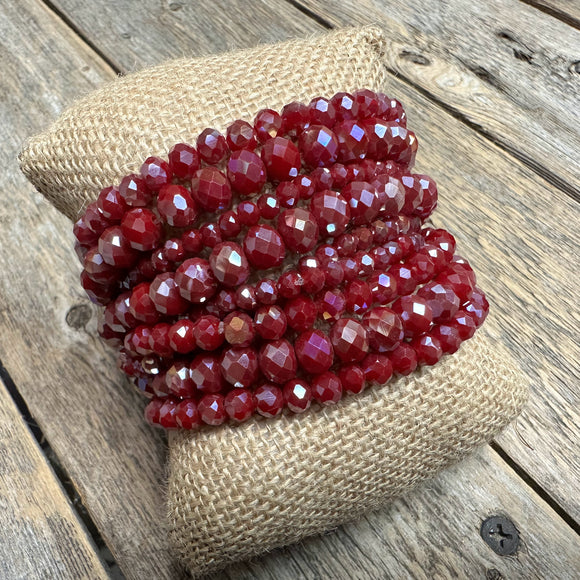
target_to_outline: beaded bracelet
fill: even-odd
[[[315,401],[323,406],[337,403],[344,394],[359,394],[367,385],[387,383],[395,373],[407,376],[419,365],[435,365],[444,354],[453,354],[483,322],[490,307],[467,260],[456,254],[453,235],[425,224],[437,204],[437,184],[428,176],[411,173],[418,145],[415,135],[406,128],[406,116],[400,102],[365,89],[352,93],[338,93],[330,99],[314,98],[308,106],[291,102],[279,113],[269,109],[258,112],[253,125],[241,120],[233,121],[224,136],[214,129],[204,129],[194,146],[180,142],[171,149],[167,160],[149,156],[138,173],[125,176],[117,186],[105,188],[75,224],[76,249],[84,267],[80,280],[91,300],[104,307],[99,329],[101,337],[119,349],[119,367],[150,400],[144,414],[150,423],[168,429],[189,429],[249,419],[255,412],[271,419],[284,411],[302,413]]]

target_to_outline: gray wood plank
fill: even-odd
[[[28,429],[4,385],[0,382],[0,577],[6,580],[36,580],[54,578],[75,580],[86,579],[109,578],[92,542],[36,442]]]
[[[576,0],[523,0],[531,5],[543,10],[552,15],[577,28],[580,28],[580,3]]]

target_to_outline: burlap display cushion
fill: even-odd
[[[528,393],[506,351],[496,344],[491,349],[480,332],[451,357],[446,357],[435,366],[320,410],[317,406],[303,415],[285,415],[273,420],[253,419],[246,424],[173,434],[170,439],[170,466],[168,497],[171,544],[190,571],[196,576],[353,519],[406,490],[490,438],[519,413]],[[342,30],[325,36],[198,59],[181,59],[116,80],[72,106],[47,131],[31,139],[21,154],[22,169],[36,187],[60,210],[73,220],[102,187],[118,182],[123,175],[138,169],[144,158],[152,154],[164,155],[175,142],[191,142],[205,126],[222,130],[235,118],[251,120],[260,108],[280,109],[285,103],[365,87],[379,91],[383,85],[384,38],[377,27]]]

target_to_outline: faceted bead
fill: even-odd
[[[197,255],[201,251],[203,247],[202,237],[200,231],[195,229],[190,229],[184,233],[181,239],[183,244],[184,249],[188,254]]]
[[[402,322],[400,318],[392,309],[385,307],[375,307],[364,315],[362,319],[362,323],[367,332],[370,345],[372,349],[378,352],[385,352],[394,350],[404,338],[404,334]]]
[[[420,182],[419,176],[411,174],[402,174],[401,181],[405,190],[405,202],[400,212],[409,216],[415,214],[417,209],[421,205],[422,201],[423,189]]]
[[[150,203],[153,197],[153,193],[147,187],[143,178],[135,174],[131,174],[126,176],[122,179],[118,188],[120,194],[126,205],[134,207],[145,207]]]
[[[312,256],[307,256],[300,259],[298,265],[298,270],[303,279],[303,290],[305,293],[312,294],[318,293],[324,287],[326,279],[325,274],[318,259]]]
[[[316,374],[325,372],[332,366],[334,355],[333,347],[328,337],[321,330],[307,330],[301,334],[295,342],[295,351],[300,365],[306,372]]]
[[[357,250],[368,250],[373,242],[373,233],[372,229],[366,226],[362,226],[356,228],[352,230],[353,235],[355,235],[358,241],[357,246]]]
[[[180,428],[190,430],[199,428],[201,424],[201,419],[198,411],[197,404],[192,399],[180,401],[177,405],[175,415],[176,424]]]
[[[198,152],[193,146],[183,143],[178,143],[170,151],[168,155],[169,164],[170,168],[174,175],[180,179],[192,179],[197,170],[200,168],[200,158]]]
[[[283,395],[286,406],[294,413],[303,413],[310,407],[312,399],[312,391],[310,385],[303,380],[299,379],[292,379],[284,385],[283,391]]]
[[[451,260],[454,253],[456,244],[454,237],[450,233],[443,229],[435,229],[429,231],[425,236],[426,242],[441,248],[446,255],[448,260]]]
[[[266,194],[259,197],[257,203],[259,210],[259,214],[265,219],[272,219],[276,217],[279,213],[280,209],[280,203],[278,199],[275,195],[266,195]]]
[[[148,189],[154,191],[158,191],[164,185],[171,183],[173,175],[168,162],[158,157],[152,156],[147,158],[140,168],[140,173]]]
[[[121,224],[122,233],[132,248],[141,251],[148,251],[152,250],[159,244],[162,235],[162,231],[160,222],[156,215],[150,210],[145,208],[135,208],[124,215]]]
[[[285,255],[285,245],[277,231],[270,226],[262,224],[251,227],[247,232],[243,242],[244,251],[248,260],[253,267],[257,269],[267,269],[280,265],[284,259]]]
[[[449,269],[456,272],[461,272],[468,276],[471,283],[475,286],[476,284],[476,275],[468,261],[464,258],[455,253],[449,265]]]
[[[417,282],[413,276],[412,271],[406,264],[395,264],[389,269],[389,273],[396,279],[397,293],[402,296],[413,293],[417,286]]]
[[[101,191],[97,199],[97,206],[105,218],[118,223],[122,218],[127,209],[127,204],[116,187],[107,187]]]
[[[160,216],[167,224],[177,227],[184,227],[192,225],[197,216],[197,208],[195,203],[188,190],[184,187],[179,185],[168,184],[161,187],[157,201],[157,208]]]
[[[253,127],[248,122],[241,120],[236,120],[226,129],[226,140],[230,150],[235,151],[243,149],[254,150],[257,145],[257,134]]]
[[[320,262],[325,266],[331,261],[337,261],[339,256],[337,249],[333,245],[327,244],[321,244],[316,248],[315,255]]]
[[[237,243],[231,242],[223,242],[214,247],[209,258],[209,263],[215,278],[225,286],[234,288],[246,282],[250,272],[248,261],[242,249]]]
[[[472,337],[476,330],[476,318],[471,314],[463,310],[459,310],[452,318],[449,324],[457,330],[460,339],[464,341]]]
[[[311,172],[310,176],[313,181],[316,191],[321,191],[333,187],[334,181],[331,170],[327,168],[319,167]],[[332,168],[333,169],[339,164],[334,164]]]
[[[351,213],[349,203],[340,193],[329,190],[324,190],[316,193],[312,198],[310,206],[311,213],[314,217],[321,231],[330,236],[337,236],[343,233],[348,225],[351,217]]]
[[[338,403],[342,397],[342,385],[338,376],[331,372],[327,371],[313,378],[311,385],[313,398],[319,403],[323,405],[332,405]]]
[[[266,180],[266,170],[262,159],[252,151],[245,149],[232,152],[227,165],[227,175],[233,189],[240,195],[250,195],[259,192],[262,188]]]
[[[353,319],[343,318],[334,323],[330,332],[330,339],[333,346],[335,354],[344,362],[350,362],[362,360],[369,350],[369,340],[367,331],[360,322]]]
[[[375,270],[383,270],[396,261],[391,253],[383,246],[377,246],[372,249],[370,255],[372,256],[375,266]]]
[[[254,391],[254,396],[256,403],[256,409],[259,414],[265,417],[270,418],[278,416],[282,412],[284,404],[284,399],[282,391],[279,387],[271,384],[263,384]]]
[[[271,109],[263,109],[257,113],[254,122],[254,128],[261,143],[278,136],[282,133],[282,129],[283,121],[281,116],[275,111]]]
[[[432,310],[433,318],[433,322],[440,322],[450,320],[459,309],[461,303],[459,298],[451,288],[443,285],[436,281],[431,281],[417,291],[417,295],[425,299]]]
[[[383,101],[380,106],[382,118],[399,123],[401,126],[405,127],[407,119],[406,114],[401,103],[395,99],[389,99],[385,94],[381,100]]]
[[[374,260],[370,254],[364,251],[360,251],[355,254],[354,258],[358,265],[358,276],[367,278],[366,277],[373,273],[375,267]]]
[[[149,324],[153,324],[157,322],[160,316],[150,295],[150,283],[144,282],[137,285],[133,290],[129,299],[129,313],[137,320]]]
[[[269,306],[263,306],[257,309],[254,317],[255,327],[257,332],[263,339],[274,340],[281,338],[285,333],[287,326],[287,320],[284,312],[278,305],[274,304]]]
[[[316,320],[317,314],[317,307],[314,301],[310,298],[303,296],[298,296],[285,303],[284,309],[288,325],[298,332],[302,332],[311,328]]]
[[[78,242],[83,245],[88,246],[95,244],[98,240],[100,234],[91,230],[83,214],[75,223],[73,229],[73,233]]]
[[[160,411],[164,403],[164,399],[152,399],[145,408],[144,413],[145,420],[152,426],[159,427]]]
[[[428,332],[433,319],[433,313],[427,301],[422,297],[415,295],[409,296],[402,296],[392,304],[392,310],[398,314],[403,324],[406,339]]]
[[[335,287],[339,285],[343,282],[344,278],[344,271],[341,265],[337,261],[333,261],[327,263],[324,269],[325,281],[325,285],[328,287]]]
[[[443,353],[450,354],[457,352],[462,342],[457,328],[451,323],[434,326],[430,333],[430,335],[439,341]]]
[[[300,196],[299,195],[298,189],[293,182],[281,182],[276,189],[276,197],[282,207],[289,208],[295,207],[297,204]]]
[[[346,306],[347,311],[357,314],[362,314],[368,310],[371,306],[373,301],[372,296],[371,289],[365,281],[361,280],[353,280],[347,285],[345,290]]]
[[[280,215],[277,222],[279,231],[287,247],[291,250],[300,253],[306,253],[313,249],[318,239],[318,226],[314,215],[310,212],[301,208],[287,209]]]
[[[186,354],[194,350],[196,346],[195,333],[195,325],[190,319],[181,319],[174,323],[169,330],[169,340],[171,348],[176,352],[182,354]]]
[[[225,175],[214,167],[206,167],[197,171],[192,181],[192,196],[197,203],[206,210],[214,211],[228,208],[231,204],[232,194],[230,183]]]
[[[320,125],[312,125],[300,135],[299,146],[306,165],[314,168],[323,166],[328,167],[336,161],[339,144],[338,140],[334,132],[327,127]]]
[[[387,158],[410,168],[413,166],[418,146],[418,143],[415,134],[397,123],[388,122],[385,137],[388,147]]]
[[[365,224],[370,224],[377,216],[381,207],[381,203],[373,186],[366,182],[360,181],[356,181],[347,185],[342,191],[342,195],[348,202],[350,207],[352,220],[356,225]]]
[[[183,313],[189,308],[190,304],[181,296],[179,288],[175,281],[175,273],[169,273],[158,274],[150,285],[149,294],[157,311],[163,314],[170,316],[178,315]]]
[[[312,99],[308,106],[310,123],[313,125],[317,124],[332,127],[336,120],[336,110],[333,104],[328,99],[321,97],[317,97]]]
[[[105,217],[99,208],[96,202],[92,202],[86,209],[83,219],[89,229],[93,232],[98,235],[102,234],[104,230],[112,224],[112,221]]]
[[[194,394],[194,384],[191,378],[189,367],[185,362],[176,362],[167,370],[165,379],[170,394],[180,398],[191,398]]]
[[[223,324],[225,340],[231,345],[243,347],[248,346],[253,342],[255,335],[253,320],[249,315],[241,312],[233,312],[225,317]]]
[[[342,365],[338,372],[338,376],[341,382],[344,391],[349,393],[356,394],[360,393],[366,387],[365,378],[365,374],[360,366],[361,365],[350,364],[350,365]]]
[[[365,378],[366,382],[382,385],[388,382],[392,376],[393,372],[393,367],[389,357],[383,354],[375,353],[370,353],[362,361],[361,365]]]
[[[163,403],[159,411],[159,425],[163,428],[168,430],[171,429],[177,429],[176,417],[175,416],[177,406],[177,402],[171,398],[167,398]]]
[[[130,302],[131,292],[125,292],[119,295],[115,300],[114,305],[114,314],[115,320],[119,322],[124,329],[134,328],[138,323],[137,319],[130,313]]]
[[[334,126],[334,132],[338,141],[338,145],[337,158],[339,162],[344,163],[363,159],[366,155],[369,141],[362,123],[357,120],[349,120],[338,123]]]
[[[420,253],[429,256],[433,262],[434,266],[434,274],[436,275],[442,271],[446,268],[449,262],[449,257],[440,247],[428,244],[427,244],[421,249]]]
[[[220,229],[216,223],[206,223],[201,226],[200,231],[203,245],[208,248],[213,248],[222,242],[222,238]]]
[[[330,101],[336,111],[336,120],[341,121],[356,119],[358,116],[359,105],[355,101],[353,95],[341,91],[333,96]]]
[[[340,265],[343,270],[343,279],[346,281],[351,281],[357,278],[360,267],[358,260],[348,257],[350,258],[342,258],[338,261]]]
[[[426,175],[415,175],[415,178],[419,180],[420,185],[422,192],[420,205],[415,210],[416,215],[418,215],[422,218],[425,219],[433,212],[437,205],[438,195],[436,183],[433,179]]]
[[[416,352],[418,364],[433,365],[439,361],[443,353],[441,346],[438,339],[430,335],[423,335],[414,339],[410,344]]]
[[[470,297],[475,287],[475,277],[469,275],[466,271],[461,268],[452,268],[452,267],[437,276],[437,281],[443,285],[452,289],[459,298],[461,303],[465,303]]]
[[[223,315],[235,310],[236,305],[235,300],[235,292],[232,290],[222,289],[215,296],[213,301],[220,314]]]
[[[237,307],[242,309],[251,311],[256,309],[258,304],[256,297],[255,289],[252,285],[245,284],[237,288],[235,295],[235,301]]]
[[[268,305],[276,303],[278,296],[277,284],[275,280],[267,279],[263,279],[257,283],[255,287],[257,300],[262,304],[266,304]]]
[[[151,334],[149,340],[149,344],[151,349],[157,356],[168,357],[173,354],[173,350],[171,347],[169,339],[169,332],[171,325],[167,323],[158,323],[151,330]]]
[[[102,255],[98,252],[98,248],[95,246],[86,253],[84,261],[84,267],[85,271],[90,278],[96,282],[102,284],[113,284],[118,278],[119,271],[113,266],[106,263]]]
[[[397,295],[397,285],[395,277],[389,272],[376,272],[368,278],[367,283],[370,288],[373,302],[376,302],[380,304],[386,304],[392,301]]]
[[[281,275],[278,281],[279,292],[282,297],[287,299],[294,298],[300,295],[303,285],[303,279],[299,272],[292,270]]]
[[[417,356],[415,350],[407,343],[403,342],[390,353],[390,358],[394,371],[401,375],[407,376],[416,369],[418,363],[417,360]]]
[[[323,292],[317,297],[318,311],[323,320],[327,321],[338,320],[346,309],[346,301],[343,293],[337,289],[330,289]]]
[[[238,388],[251,386],[257,380],[259,372],[258,365],[258,358],[254,349],[247,347],[241,348],[233,347],[224,351],[221,360],[221,369],[222,375],[227,382]]]
[[[236,213],[241,224],[248,226],[252,226],[257,224],[260,218],[261,213],[259,207],[255,203],[248,201],[241,201],[238,205],[236,209]]]
[[[185,257],[185,251],[183,246],[183,242],[178,238],[170,238],[163,244],[162,251],[164,258],[171,262],[181,262]]]
[[[214,426],[221,425],[227,418],[227,414],[225,408],[224,399],[223,395],[215,393],[204,395],[198,403],[198,412],[203,423]]]
[[[207,128],[198,136],[196,144],[199,154],[204,161],[209,164],[218,164],[224,158],[228,151],[228,147],[225,138],[216,129]]]
[[[477,287],[474,290],[470,299],[464,307],[465,311],[473,316],[478,328],[484,323],[489,311],[489,303],[484,293]]]
[[[407,260],[406,264],[408,268],[410,268],[412,277],[420,284],[422,284],[432,280],[435,274],[435,266],[434,262],[429,255],[422,253],[417,253]]]
[[[231,210],[225,212],[219,216],[218,221],[218,227],[221,234],[223,238],[234,238],[241,232],[242,226],[237,213]]]
[[[169,391],[166,379],[166,373],[164,372],[155,376],[152,382],[152,389],[156,397],[166,397],[169,395]]]
[[[123,269],[131,267],[136,261],[138,256],[135,250],[131,246],[120,226],[111,226],[104,231],[101,235],[98,242],[98,251],[106,263],[112,266]]]
[[[286,339],[281,339],[265,343],[260,350],[259,357],[259,363],[261,371],[268,380],[278,384],[282,384],[295,377],[297,369],[297,362],[294,347]]]
[[[353,93],[354,100],[358,107],[358,117],[361,118],[373,117],[377,115],[379,111],[379,99],[376,94],[368,89],[362,89]]]
[[[358,242],[357,238],[350,233],[346,233],[339,236],[336,241],[335,245],[339,256],[342,257],[349,257],[354,255],[356,251],[358,246]]]
[[[208,261],[201,258],[192,258],[183,262],[181,266],[176,270],[175,280],[179,287],[181,295],[187,300],[196,303],[203,303],[215,293],[217,284]]]
[[[190,377],[197,392],[202,393],[218,393],[223,389],[225,384],[221,372],[219,357],[213,354],[199,354],[193,360],[190,365]]]
[[[265,165],[269,178],[278,181],[284,181],[292,179],[298,175],[301,165],[300,152],[294,143],[287,139],[280,137],[275,137],[266,141],[262,148],[261,155]]]
[[[220,321],[215,315],[206,315],[200,317],[195,323],[194,330],[196,346],[201,349],[207,351],[213,351],[219,348],[224,343],[224,330]]]
[[[306,200],[311,198],[314,194],[316,190],[316,186],[313,178],[307,175],[302,174],[293,179],[292,182],[298,189],[300,199]]]
[[[242,422],[248,420],[253,414],[255,410],[255,402],[252,391],[245,389],[233,389],[225,396],[224,405],[227,415],[236,422]]]
[[[144,325],[140,325],[132,331],[126,334],[123,346],[128,352],[141,355],[146,355],[151,353],[150,345],[150,339],[151,331],[150,327]]]
[[[283,107],[281,114],[283,122],[283,129],[286,134],[298,134],[306,128],[308,127],[309,121],[309,110],[304,104],[297,102],[291,102]]]
[[[143,273],[144,278],[151,279],[158,273],[162,273],[169,272],[173,269],[173,265],[171,263],[166,257],[162,249],[157,249],[152,254],[148,264],[144,261],[140,262],[139,267],[139,274]],[[152,276],[148,276],[151,272]]]

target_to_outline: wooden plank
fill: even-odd
[[[435,479],[395,502],[387,508],[367,515],[360,521],[343,526],[334,532],[305,540],[298,545],[275,551],[249,564],[232,566],[218,579],[243,580],[282,580],[331,578],[337,580],[356,578],[411,578],[419,580],[454,578],[489,578],[574,580],[580,572],[580,540],[541,499],[522,483],[513,472],[505,470],[503,461],[487,446],[468,460],[444,472]],[[481,538],[480,529],[483,520],[494,515],[508,516],[519,532],[520,547],[516,555],[507,557],[496,554]]]
[[[531,5],[539,8],[552,15],[577,28],[580,28],[580,3],[576,0],[522,0]]]
[[[0,381],[0,577],[7,580],[25,579],[30,580],[53,578],[77,580],[83,578],[90,579],[109,578],[82,523],[72,508],[59,483],[5,388]]]
[[[499,143],[559,187],[580,200],[580,190],[578,113],[580,106],[579,31],[517,0],[492,0],[488,2],[466,2],[454,0],[442,4],[436,0],[404,0],[345,2],[338,0],[300,0],[301,4],[333,26],[377,23],[385,29],[389,42],[386,58],[389,70],[414,84]]]

